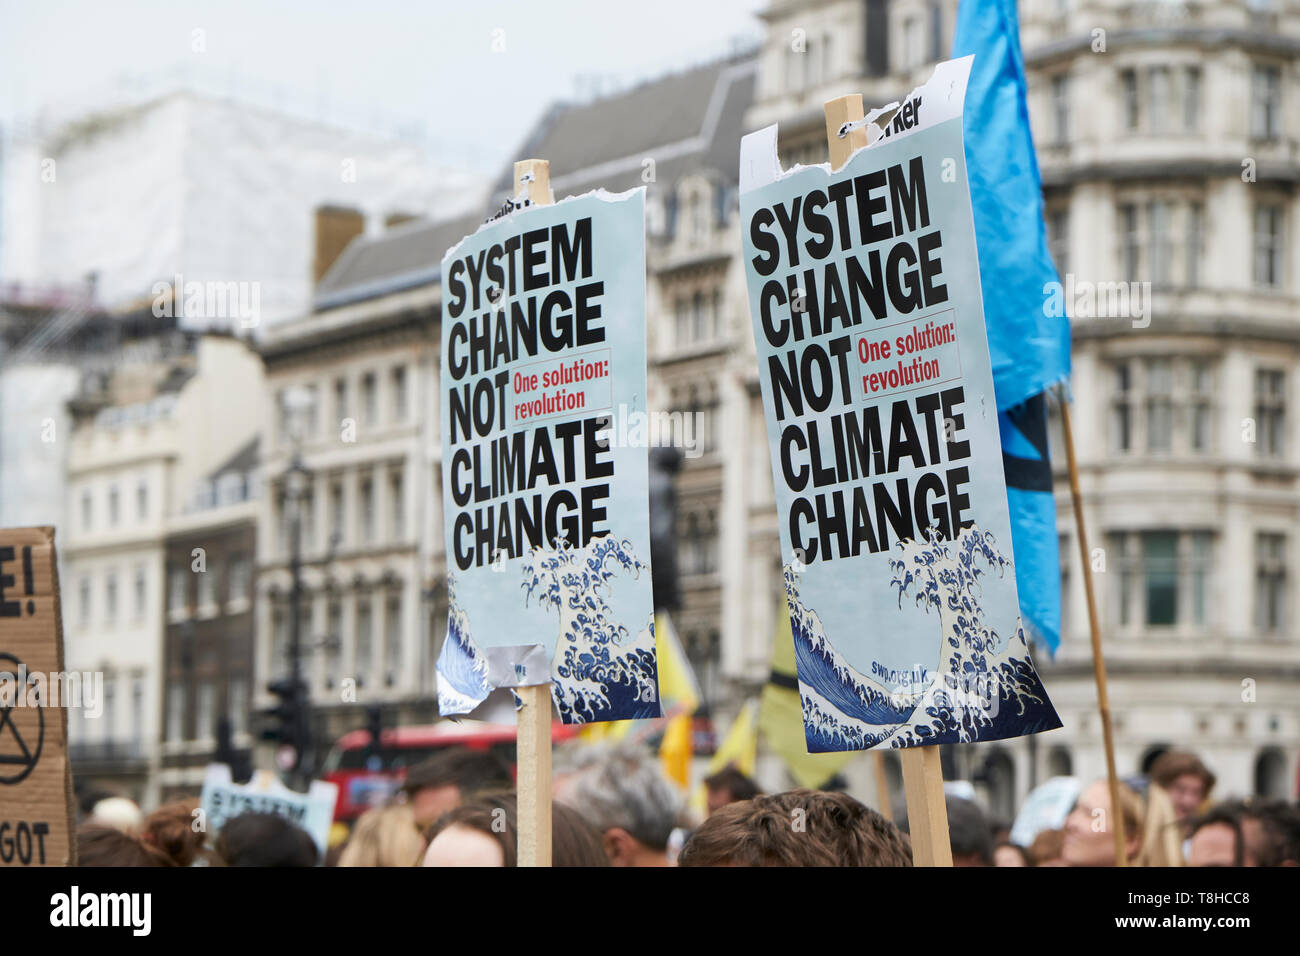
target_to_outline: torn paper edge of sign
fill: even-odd
[[[551,664],[545,644],[535,643],[524,645],[506,645],[478,648],[487,665],[486,684],[490,689],[487,695],[479,699],[471,710],[454,713],[441,713],[441,716],[454,719],[467,719],[489,723],[516,724],[516,712],[523,702],[512,690],[517,687],[547,685],[551,683]]]
[[[870,149],[884,140],[894,141],[962,116],[968,79],[974,58],[974,54],[937,63],[928,81],[910,92],[907,97],[883,107],[867,112],[866,119],[873,121],[921,94],[925,99],[923,118],[913,127],[885,137],[880,128],[869,123],[867,127],[868,144],[853,153],[846,166],[864,149]],[[786,171],[781,166],[777,149],[777,123],[745,135],[742,139],[740,152],[739,191],[743,194],[783,179],[805,169],[818,168],[831,175],[830,162],[806,166],[798,163]]]
[[[484,220],[473,232],[468,234],[448,249],[441,258],[440,263],[444,263],[455,255],[462,246],[485,230],[513,220],[517,215],[537,209],[553,210],[573,201],[590,198],[610,203],[622,202],[630,199],[637,193],[646,193],[645,185],[632,188],[620,193],[613,193],[602,187],[580,194],[567,196],[563,199],[546,205],[534,204],[514,210],[502,216]]]

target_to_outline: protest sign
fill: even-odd
[[[53,528],[0,529],[0,866],[60,866],[76,864],[71,776],[68,758],[66,707],[79,705],[80,674],[70,680],[64,669],[61,607]]]
[[[565,724],[659,716],[647,503],[648,465],[644,443],[615,441],[614,418],[645,419],[644,191],[615,196],[600,192],[545,206],[527,202],[485,225],[448,252],[442,262],[441,418],[444,516],[450,610],[447,638],[438,662],[439,708],[443,715],[471,713],[496,688],[547,685]]]
[[[316,844],[322,863],[328,846],[328,836],[338,795],[338,785],[324,781],[313,781],[307,793],[293,791],[284,786],[274,775],[266,771],[258,771],[247,784],[234,784],[229,765],[211,763],[206,769],[200,800],[205,826],[208,833],[217,834],[229,820],[245,813],[269,813],[284,817],[306,831]]]
[[[963,148],[962,106],[970,58],[939,64],[932,78],[891,112],[883,129],[859,122],[874,140],[834,173],[828,165],[780,170],[774,126],[746,136],[741,147],[741,214],[749,296],[774,478],[785,577],[808,750],[822,752],[999,739],[1061,726],[1031,662],[1019,616],[1002,461]]]

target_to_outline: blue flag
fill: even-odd
[[[965,148],[978,251],[987,332],[1001,432],[1019,597],[1026,632],[1054,651],[1060,641],[1060,579],[1059,552],[1047,441],[1045,389],[1069,379],[1070,335],[1067,317],[1047,315],[1045,285],[1059,281],[1048,248],[1043,213],[1041,180],[1029,124],[1025,77],[1015,0],[961,0],[953,44],[953,58],[974,54],[964,111]]]

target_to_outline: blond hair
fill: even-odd
[[[359,818],[339,858],[338,867],[404,867],[417,865],[424,848],[424,842],[416,827],[413,812],[409,804],[396,804],[368,811]]]
[[[1156,867],[1184,865],[1181,847],[1181,830],[1173,804],[1164,788],[1152,782],[1148,787],[1145,804],[1145,817],[1142,829],[1141,848],[1134,862],[1136,866]]]

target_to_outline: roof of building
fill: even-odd
[[[207,477],[215,480],[226,474],[246,474],[255,470],[259,463],[259,437],[256,436],[245,445],[240,448],[228,459],[212,470]]]
[[[670,187],[685,175],[699,171],[730,185],[736,182],[744,116],[753,98],[758,63],[752,54],[669,75],[606,98],[578,105],[558,104],[550,109],[521,146],[520,155],[546,158],[550,162],[553,189],[558,199],[600,187],[617,192],[643,185],[647,159],[654,160],[654,177],[649,189]],[[494,185],[489,206],[472,214],[439,221],[406,223],[378,237],[357,237],[318,283],[314,305],[318,311],[438,281],[441,258],[449,248],[473,231],[512,189],[512,166],[502,171]]]

